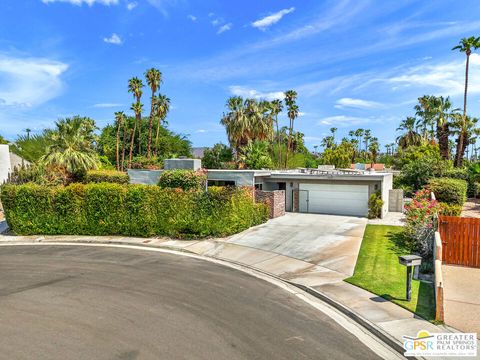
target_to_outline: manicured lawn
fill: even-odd
[[[434,297],[433,286],[427,282],[412,280],[412,298],[409,303],[405,299],[406,267],[399,264],[398,259],[399,255],[409,254],[410,252],[403,240],[402,231],[402,227],[397,226],[375,225],[367,225],[356,266],[354,275],[344,281],[365,289],[397,304],[407,309],[428,320],[434,320]]]

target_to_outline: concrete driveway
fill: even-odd
[[[269,221],[262,225],[255,227],[229,238],[226,242],[272,252],[307,262],[344,275],[346,277],[353,275],[355,265],[367,222],[367,218],[314,214],[287,213],[286,215]]]

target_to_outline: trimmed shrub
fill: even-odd
[[[450,204],[442,202],[438,204],[440,205],[439,214],[440,214],[444,216],[460,216],[462,211],[462,206],[457,204]]]
[[[381,215],[382,207],[384,203],[384,202],[381,198],[381,192],[377,192],[369,196],[370,197],[368,203],[368,218],[370,219],[379,218]]]
[[[85,176],[85,183],[100,183],[105,182],[109,183],[128,184],[129,182],[129,177],[127,173],[119,171],[113,170],[88,170]]]
[[[464,205],[467,195],[467,183],[465,180],[448,178],[435,178],[430,180],[428,184],[428,188],[435,194],[436,199],[440,202],[444,202],[450,204]]]
[[[16,234],[27,235],[35,234],[56,235],[66,234],[73,235],[117,235],[150,237],[155,236],[188,237],[227,236],[265,222],[269,216],[269,208],[263,204],[255,204],[252,198],[251,190],[235,188],[209,188],[209,192],[197,191],[183,191],[179,189],[163,189],[153,185],[126,185],[111,183],[94,183],[84,184],[77,183],[67,186],[47,187],[34,184],[14,185],[4,185],[1,189],[1,199],[9,226]]]
[[[205,174],[191,170],[185,170],[178,169],[174,170],[167,170],[163,172],[160,176],[158,184],[161,188],[169,188],[186,190],[200,190],[204,188],[207,178]]]

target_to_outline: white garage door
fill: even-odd
[[[348,185],[326,184],[299,184],[299,208],[300,212],[318,213],[340,215],[367,216],[368,212],[368,185]]]

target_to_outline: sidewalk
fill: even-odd
[[[174,240],[166,238],[138,238],[107,236],[103,237],[97,236],[16,236],[0,235],[0,244],[11,243],[105,243],[139,245],[163,248],[180,251],[187,251],[195,254],[224,260],[247,266],[303,287],[310,292],[318,292],[321,297],[338,304],[337,308],[345,307],[349,309],[353,318],[358,317],[379,330],[385,336],[395,341],[401,348],[404,335],[416,336],[419,330],[426,330],[430,332],[455,332],[456,330],[443,325],[438,326],[420,318],[408,311],[376,295],[342,281],[347,275],[308,262],[292,258],[272,252],[228,242],[223,239],[191,240]]]

